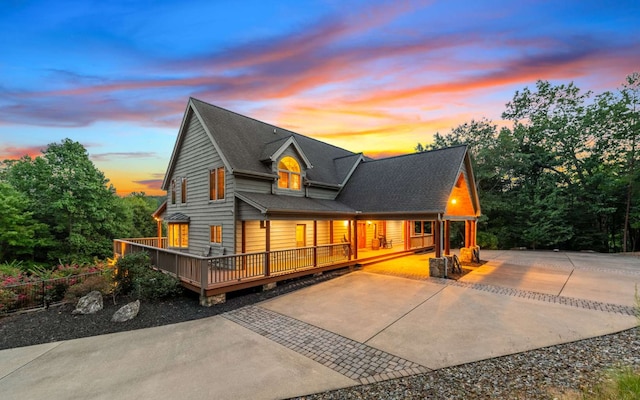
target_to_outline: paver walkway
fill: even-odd
[[[291,349],[360,383],[364,384],[427,372],[428,368],[326,330],[257,306],[249,306],[227,313],[224,317]]]

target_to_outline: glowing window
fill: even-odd
[[[209,175],[209,184],[210,200],[220,200],[224,199],[225,193],[225,171],[223,166],[219,168],[210,170]]]
[[[278,166],[278,176],[279,174],[278,186],[279,188],[295,190],[300,190],[301,186],[301,178],[300,167],[298,163],[294,158],[288,156],[281,159]]]
[[[168,235],[169,247],[184,248],[188,247],[188,243],[189,229],[188,224],[182,223],[169,223],[168,228]]]

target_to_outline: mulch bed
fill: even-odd
[[[115,310],[136,299],[124,296],[117,297],[115,305],[111,296],[104,296],[104,309],[94,315],[72,315],[75,304],[64,304],[44,309],[31,311],[0,317],[0,350],[73,339],[171,324],[213,316],[265,300],[349,273],[349,269],[343,269],[325,273],[321,275],[280,282],[275,289],[261,292],[261,288],[254,288],[227,294],[227,299],[225,303],[209,307],[200,306],[197,294],[185,290],[181,296],[155,301],[142,301],[139,313],[135,319],[121,323],[110,322]]]

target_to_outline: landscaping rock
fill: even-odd
[[[93,314],[103,309],[103,299],[102,294],[98,291],[93,291],[79,299],[75,309],[71,314]]]
[[[125,322],[135,318],[138,314],[140,307],[140,301],[136,300],[135,302],[128,303],[119,309],[115,312],[111,319],[112,322]]]

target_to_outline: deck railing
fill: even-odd
[[[350,260],[350,243],[344,243],[263,252],[249,253],[211,257],[202,257],[164,248],[157,247],[158,238],[138,238],[136,239],[120,239],[114,240],[114,254],[119,257],[132,253],[144,251],[149,254],[152,264],[158,268],[174,275],[186,282],[203,289],[228,283],[263,277],[289,274],[305,270],[310,270]]]

